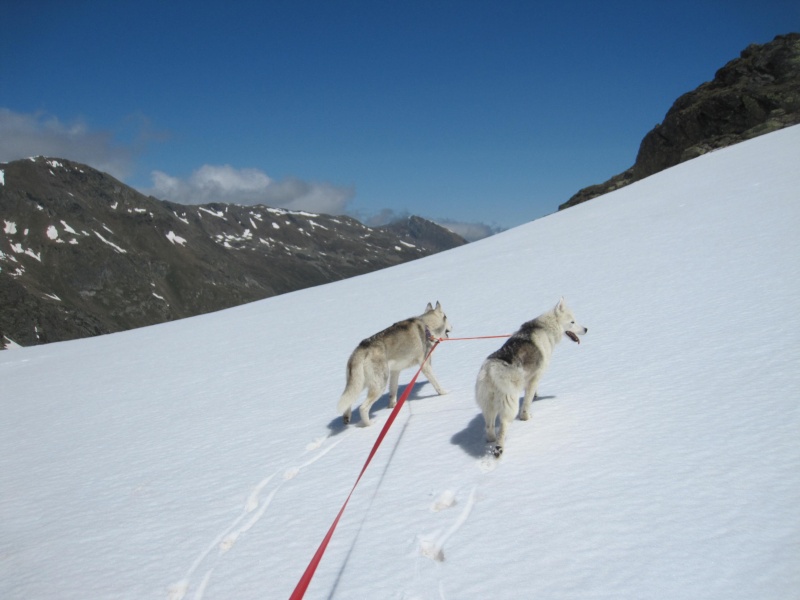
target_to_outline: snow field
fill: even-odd
[[[374,405],[373,427],[342,426],[334,408],[344,385],[346,357],[361,339],[440,300],[459,336],[506,334],[555,304],[563,294],[588,332],[579,346],[565,340],[557,349],[528,422],[514,421],[502,459],[486,457],[482,420],[472,394],[480,362],[503,340],[443,342],[433,355],[434,372],[449,393],[442,397],[421,377],[348,505],[305,598],[413,599],[514,598],[716,599],[791,598],[800,587],[800,477],[799,348],[793,334],[800,322],[800,251],[797,158],[799,126],[695,159],[612,194],[468,246],[371,274],[193,319],[97,338],[0,353],[0,598],[288,598],[346,497],[388,414],[385,395]]]

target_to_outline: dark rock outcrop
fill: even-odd
[[[776,37],[772,42],[763,45],[751,44],[739,56],[718,70],[713,80],[678,98],[660,123],[643,138],[635,163],[631,168],[603,183],[582,189],[558,209],[567,208],[614,190],[711,151],[789,126],[800,123],[800,34],[793,33]]]

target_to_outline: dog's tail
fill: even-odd
[[[361,348],[357,348],[350,357],[347,364],[346,385],[344,390],[338,402],[337,408],[339,413],[343,414],[352,407],[365,385],[365,373],[363,352]]]

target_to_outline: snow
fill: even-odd
[[[222,211],[213,211],[200,206],[198,210],[226,221],[225,217],[225,213]],[[197,214],[200,216],[203,216],[201,215]]]
[[[280,208],[264,207],[266,208],[266,212],[279,215],[294,215],[307,217],[312,218],[316,218],[320,216],[320,215],[316,213],[312,213],[304,211],[291,210]],[[286,221],[286,225],[290,225],[290,221]]]
[[[4,233],[11,235],[12,235],[17,233],[16,223],[12,221],[10,221],[4,220]]]
[[[350,500],[306,595],[310,599],[669,599],[739,600],[798,598],[800,565],[800,349],[794,336],[800,322],[800,207],[797,202],[800,127],[793,127],[706,155],[595,200],[469,245],[374,273],[199,317],[97,338],[0,352],[0,597],[49,599],[288,598],[346,498],[387,416],[386,395],[375,404],[372,427],[341,426],[336,410],[348,355],[361,339],[439,299],[459,336],[505,335],[565,297],[588,332],[581,345],[560,343],[528,422],[513,422],[502,459],[486,457],[482,418],[473,400],[473,384],[481,363],[503,340],[444,341],[433,355],[434,371],[449,393],[438,397],[422,376]]]
[[[113,248],[116,252],[124,254],[128,252],[127,251],[114,243],[108,240],[99,233],[93,230],[95,234],[100,240]],[[110,231],[107,227],[106,230]]]
[[[15,342],[6,337],[2,339],[6,340],[6,349],[9,350],[13,350],[23,348]]]
[[[46,233],[47,237],[52,240],[57,240],[59,236],[57,228],[53,225],[49,225],[46,231]]]
[[[76,231],[63,220],[60,221],[66,232],[67,232],[74,235],[78,235]]]
[[[10,243],[10,248],[15,252],[19,254],[24,254],[36,259],[37,261],[41,262],[41,253],[37,253],[32,249],[28,248],[24,248],[20,243]]]
[[[187,240],[181,237],[176,234],[171,230],[166,234],[167,239],[174,245],[176,244],[182,246],[186,244]]]
[[[5,177],[3,169],[0,169],[0,185],[5,185],[5,182],[4,177]]]

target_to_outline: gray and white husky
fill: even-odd
[[[352,406],[365,387],[367,391],[366,399],[359,408],[362,425],[370,425],[369,410],[390,382],[389,408],[396,406],[399,373],[403,370],[421,364],[432,347],[436,338],[447,337],[452,328],[438,300],[434,309],[430,302],[422,315],[397,322],[380,332],[362,341],[348,359],[345,389],[338,403],[338,410],[343,416],[344,424],[350,423]],[[440,395],[447,393],[440,385],[433,373],[430,358],[422,368],[422,372]]]
[[[524,324],[508,339],[500,349],[488,356],[480,368],[475,389],[476,400],[483,413],[486,427],[487,442],[497,442],[492,451],[497,458],[502,454],[508,426],[518,413],[521,420],[528,420],[530,407],[540,380],[549,363],[555,346],[565,334],[575,342],[580,343],[578,336],[587,333],[588,328],[578,325],[572,312],[562,298],[555,308]],[[500,421],[499,435],[495,435],[495,422],[498,416]],[[524,389],[524,398],[520,409],[519,398]]]

